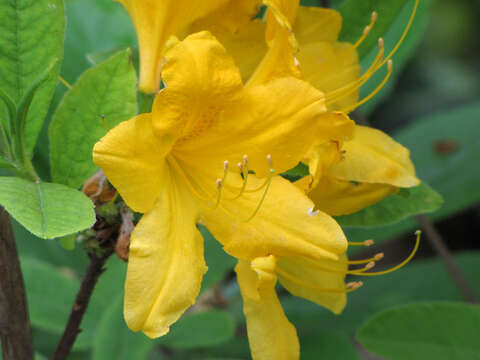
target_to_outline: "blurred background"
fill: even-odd
[[[429,215],[454,260],[462,271],[472,291],[480,295],[480,260],[478,234],[480,230],[480,165],[480,60],[480,3],[476,0],[421,0],[421,7],[409,35],[394,58],[394,75],[383,92],[352,115],[358,122],[366,122],[389,133],[410,149],[420,178],[441,194],[446,202],[441,209]],[[250,359],[238,288],[231,270],[234,263],[204,229],[206,239],[206,253],[209,269],[198,305],[176,325],[168,336],[153,341],[140,334],[133,334],[126,328],[122,316],[123,283],[126,264],[112,257],[90,304],[83,328],[71,359]],[[296,326],[301,339],[302,359],[349,359],[376,358],[366,353],[354,339],[355,332],[374,314],[397,305],[426,300],[464,300],[465,296],[428,240],[426,234],[415,259],[407,267],[390,275],[368,279],[363,288],[349,296],[349,304],[342,315],[335,316],[313,304],[280,291],[286,314]],[[52,353],[67,318],[87,262],[87,258],[79,243],[73,252],[65,251],[56,241],[45,242],[32,236],[19,225],[14,224],[24,272],[36,346],[40,356]],[[128,16],[120,4],[105,0],[67,0],[67,29],[62,77],[73,84],[81,73],[117,50],[130,46],[135,47],[136,37]],[[373,238],[377,244],[375,249],[350,254],[357,257],[385,251],[385,264],[397,264],[407,256],[413,245],[413,231],[420,227],[418,218],[412,217],[393,225],[374,228],[346,227],[346,232],[350,240],[357,241]],[[385,36],[386,47],[390,50],[394,46],[410,16],[413,1],[408,1]],[[44,179],[49,179],[47,124],[35,153],[35,165]],[[379,74],[361,90],[365,95],[372,90],[384,75]],[[61,83],[56,90],[53,112],[66,89]],[[362,57],[362,64],[365,69],[375,51]],[[319,5],[320,1],[311,0],[307,5]],[[342,0],[337,0],[331,6],[341,6]]]

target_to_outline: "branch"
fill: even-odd
[[[84,315],[86,311],[94,288],[100,276],[104,271],[104,265],[112,253],[112,249],[107,249],[99,256],[93,251],[88,253],[90,260],[80,288],[78,292],[67,323],[60,341],[55,352],[50,359],[55,360],[65,360],[69,354],[78,335],[81,331],[80,326]]]
[[[426,215],[418,215],[416,218],[422,229],[427,234],[427,238],[437,254],[442,258],[446,267],[462,293],[466,301],[470,303],[477,303],[475,295],[459,267],[456,264],[452,255],[446,245],[439,232],[434,225]]]
[[[16,245],[9,214],[0,206],[0,336],[2,344],[2,352],[4,360],[33,360],[33,348],[24,283],[18,256]]]

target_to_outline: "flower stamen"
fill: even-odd
[[[237,165],[243,177],[243,183],[241,188],[239,194],[231,200],[235,200],[242,196],[246,189],[248,178],[249,173],[248,162],[248,156],[244,154],[243,159],[243,164],[239,162]]]
[[[393,69],[393,64],[392,60],[388,60],[388,72],[382,82],[378,85],[376,89],[371,92],[370,94],[360,101],[356,103],[345,109],[339,110],[345,113],[348,113],[352,111],[365,103],[375,96],[384,86],[388,81],[392,73]]]
[[[222,194],[223,184],[225,183],[227,176],[229,167],[229,163],[226,159],[224,162],[224,173],[222,179],[218,179],[216,180],[217,188],[217,198],[215,206],[215,210],[217,208],[220,203]]]
[[[342,288],[326,288],[318,286],[302,280],[298,278],[293,275],[286,272],[279,268],[277,268],[276,271],[278,275],[303,287],[306,287],[317,291],[329,293],[348,293],[356,290],[362,286],[364,282],[358,281],[360,282],[352,282],[348,283]]]
[[[361,37],[360,37],[354,45],[354,49],[356,49],[361,45],[368,35],[375,24],[377,20],[378,16],[376,12],[374,11],[371,16],[371,20],[368,26],[365,27]]]
[[[362,242],[350,242],[349,240],[348,244],[352,246],[364,246],[368,247],[374,245],[374,240],[370,239],[369,239]]]
[[[419,247],[421,235],[421,231],[418,229],[415,233],[416,237],[416,240],[414,248],[408,257],[402,262],[396,266],[390,269],[382,271],[369,273],[363,273],[357,275],[368,276],[377,276],[387,274],[395,271],[401,268],[407,264],[413,258],[417,251]]]
[[[384,52],[384,40],[380,37],[378,41],[379,50],[376,57],[370,66],[364,74],[354,81],[340,88],[330,92],[326,94],[326,105],[330,105],[343,98],[349,95],[363,86],[379,68],[383,58]]]

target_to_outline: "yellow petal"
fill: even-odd
[[[410,159],[409,150],[404,147],[383,132],[375,129],[362,126],[356,126],[355,134],[353,139],[344,143],[343,150],[345,150],[344,159],[337,164],[333,166],[330,172],[330,176],[343,180],[350,181],[373,183],[389,184],[397,187],[410,187],[418,185],[420,181],[415,175],[415,169],[413,164]]]
[[[347,181],[339,180],[329,177],[323,177],[313,189],[307,194],[315,204],[316,208],[330,215],[335,216],[351,214],[378,202],[387,196],[398,191],[396,187],[386,184],[359,183],[357,184]]]
[[[166,62],[162,71],[162,77],[167,86],[156,97],[153,109],[153,122],[157,135],[163,135],[166,124],[174,124],[180,131],[180,141],[185,141],[197,136],[209,128],[218,117],[220,112],[231,103],[242,87],[241,77],[231,58],[226,52],[223,46],[207,31],[188,36],[183,42],[172,42],[165,54]]]
[[[329,42],[314,42],[306,44],[301,44],[297,57],[302,75],[302,78],[324,93],[329,98],[329,93],[347,86],[359,78],[361,70],[357,53],[353,45],[347,43]],[[359,90],[353,87],[345,88],[343,94],[335,96],[331,103],[328,103],[328,109],[332,111],[349,107],[357,102],[359,97]]]
[[[125,289],[124,316],[129,327],[134,331],[141,331],[151,338],[159,337],[167,333],[170,327],[194,302],[199,292],[203,275],[207,270],[203,256],[203,239],[196,227],[197,207],[182,183],[177,184],[173,182],[165,186],[153,210],[146,214],[134,230],[131,239],[128,268]]]
[[[342,26],[342,18],[339,12],[334,10],[316,7],[310,7],[300,6],[298,11],[293,30],[298,41],[303,46],[311,43],[324,42],[336,42]]]
[[[299,0],[263,0],[263,3],[268,6],[266,17],[267,26],[266,33],[266,40],[269,46],[269,49],[246,85],[250,87],[267,83],[272,80],[289,76],[300,77],[300,73],[295,55],[298,49],[298,44],[292,30],[292,25],[295,19],[299,4]]]
[[[276,276],[274,272],[275,258],[272,256],[256,260],[251,265],[247,262],[240,260],[235,269],[243,300],[243,307],[246,318],[249,342],[253,360],[298,360],[300,355],[299,343],[295,328],[287,319],[275,291]]]
[[[236,32],[243,27],[248,25],[248,24],[257,13],[262,2],[262,0],[229,0],[226,4],[221,7],[204,18],[200,19],[193,24],[193,28],[198,30],[210,30],[210,26],[220,27],[232,32]]]
[[[269,45],[269,49],[247,83],[246,87],[251,87],[268,83],[268,82],[279,78],[292,76],[299,78],[301,74],[295,54],[297,50],[296,43],[292,43],[292,35],[287,29],[279,28],[276,32],[276,34]]]
[[[160,83],[160,69],[163,49],[169,37],[178,33],[195,20],[200,18],[215,10],[222,5],[228,0],[215,0],[201,1],[181,0],[116,0],[122,3],[129,13],[132,19],[136,29],[140,51],[140,73],[139,88],[144,92],[149,93],[157,91]]]
[[[340,261],[318,260],[314,261],[303,258],[280,258],[277,265],[279,274],[280,283],[292,294],[306,299],[316,303],[328,309],[338,315],[344,308],[346,304],[345,282],[345,273],[348,267],[345,261],[348,260],[344,254],[340,257]],[[332,271],[325,271],[326,267],[338,270],[338,272]]]
[[[270,154],[273,160],[273,167],[277,173],[283,172],[297,165],[304,157],[311,146],[326,135],[325,129],[329,129],[329,119],[322,116],[326,112],[323,103],[323,95],[305,82],[292,78],[286,78],[273,81],[265,85],[254,87],[244,91],[242,98],[225,110],[216,123],[212,123],[205,136],[200,136],[176,147],[177,154],[182,154],[185,162],[194,162],[214,172],[214,178],[221,177],[224,160],[228,160],[233,167],[242,160],[244,154],[248,155],[250,170],[254,170],[258,177],[265,177],[269,172],[269,165],[265,157]]]
[[[264,5],[268,7],[266,16],[267,28],[266,38],[268,42],[272,41],[276,36],[279,29],[285,29],[292,33],[292,27],[295,21],[299,7],[300,0],[263,0]]]
[[[121,194],[127,205],[137,212],[147,212],[152,208],[159,193],[163,186],[165,178],[170,176],[165,161],[166,154],[170,151],[173,142],[165,138],[163,140],[158,138],[153,134],[151,114],[142,114],[128,121],[123,122],[107,133],[95,146],[93,150],[93,161],[102,168],[109,180]]]
[[[246,25],[240,27],[234,32],[223,26],[216,25],[215,23],[202,24],[194,24],[194,29],[198,30],[202,29],[210,31],[226,49],[228,54],[232,56],[236,65],[239,69],[243,80],[246,81],[251,77],[267,51],[267,46],[264,39],[265,25],[260,19],[250,20]]]
[[[217,209],[203,209],[203,215],[202,220],[218,241],[222,243],[226,252],[237,258],[248,260],[272,254],[276,256],[302,256],[317,259],[326,258],[336,260],[347,248],[346,239],[339,225],[329,216],[321,212],[311,213],[314,205],[302,191],[286,180],[278,176],[273,178],[263,203],[255,214],[257,208],[265,189],[255,192],[249,192],[253,189],[258,189],[265,181],[256,179],[254,175],[250,175],[247,180],[248,187],[241,197],[236,198],[243,182],[239,175],[232,174],[228,177],[222,192],[222,198]]]

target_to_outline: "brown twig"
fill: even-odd
[[[0,207],[0,336],[2,344],[2,352],[4,360],[29,360],[33,359],[33,348],[24,283],[20,265],[14,236],[9,215],[4,209]]]
[[[466,301],[470,303],[477,303],[476,297],[473,291],[459,267],[457,266],[453,257],[446,245],[441,235],[434,225],[426,215],[418,215],[416,218],[422,229],[427,234],[427,238],[437,254],[437,255],[441,257],[447,269],[450,273],[455,282],[462,293]]]
[[[98,255],[93,251],[88,254],[90,260],[80,288],[78,292],[67,323],[60,341],[55,352],[50,359],[55,360],[66,360],[78,335],[81,331],[80,326],[90,300],[92,293],[100,275],[105,271],[103,267],[107,260],[113,253],[112,249],[106,249],[102,254]]]
[[[325,8],[329,8],[329,0],[321,0],[321,6]]]

